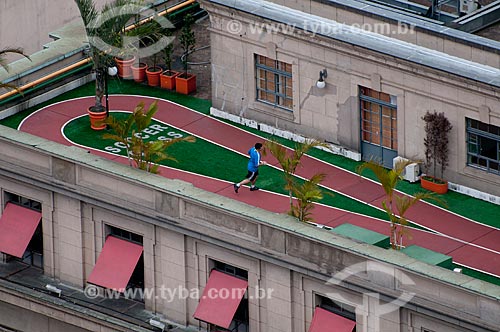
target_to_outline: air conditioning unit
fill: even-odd
[[[412,183],[418,181],[420,178],[420,168],[418,163],[412,163],[408,165],[407,165],[401,174],[404,179]],[[398,156],[393,159],[393,170],[398,162],[403,162],[408,161],[408,159]]]
[[[460,0],[460,12],[462,13],[469,14],[478,9],[477,0]]]

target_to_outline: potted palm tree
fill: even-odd
[[[179,41],[183,51],[181,58],[183,65],[183,72],[176,76],[176,92],[184,94],[188,94],[192,92],[196,91],[196,75],[188,73],[188,60],[189,54],[194,51],[194,46],[196,42],[194,32],[192,28],[194,20],[191,14],[187,14],[184,18],[184,22],[179,39]]]
[[[138,135],[144,130],[148,128],[154,115],[158,111],[157,100],[147,108],[143,102],[139,103],[126,119],[120,119],[116,118],[111,115],[103,121],[111,128],[111,132],[105,133],[103,139],[112,139],[120,143],[125,146],[130,167],[141,169],[151,173],[159,174],[159,163],[164,160],[170,160],[177,161],[174,157],[166,153],[166,149],[174,144],[181,142],[195,142],[195,137],[191,136],[176,138],[169,140],[152,140],[144,139],[143,135]]]
[[[308,140],[303,143],[296,143],[293,152],[289,154],[285,147],[274,140],[265,141],[265,147],[264,154],[269,153],[276,158],[283,170],[283,175],[285,182],[285,188],[289,193],[289,199],[290,207],[289,214],[299,219],[299,221],[313,221],[311,215],[311,211],[314,207],[314,202],[323,199],[323,194],[319,185],[325,179],[325,174],[321,173],[316,174],[300,185],[295,178],[296,169],[300,166],[302,157],[311,149],[315,147],[328,147],[328,145],[317,140]],[[294,205],[293,197],[297,198]]]
[[[172,55],[174,47],[173,40],[171,40],[163,50],[163,57],[165,64],[165,70],[161,73],[160,78],[160,84],[162,88],[170,90],[175,90],[175,77],[180,73],[172,70]],[[166,29],[165,36],[169,38],[173,37],[171,29]]]
[[[425,135],[424,139],[425,153],[425,174],[421,178],[421,186],[425,189],[430,190],[439,194],[445,194],[448,190],[448,182],[442,178],[448,163],[449,154],[448,145],[449,141],[448,134],[451,130],[452,126],[449,121],[442,112],[440,113],[427,111],[424,117],[422,117],[425,123]],[[439,169],[441,175],[437,176],[437,171]]]
[[[93,0],[75,0],[83,21],[89,41],[89,54],[92,60],[95,77],[95,103],[87,109],[90,119],[91,128],[95,130],[104,130],[106,127],[102,120],[106,118],[108,114],[108,110],[103,105],[102,100],[104,95],[107,90],[106,84],[107,80],[108,68],[114,64],[113,57],[119,55],[119,57],[126,57],[132,55],[134,49],[133,38],[124,38],[125,36],[133,35],[139,38],[143,35],[147,35],[152,33],[153,26],[143,26],[135,31],[127,31],[126,28],[128,23],[136,18],[136,14],[143,8],[138,5],[132,0],[115,0],[104,5],[100,11],[97,10]],[[121,76],[128,75],[122,70]]]
[[[380,164],[373,161],[369,161],[362,164],[357,168],[359,174],[366,170],[371,170],[380,183],[385,193],[385,198],[382,202],[382,206],[388,216],[391,223],[390,228],[390,241],[392,249],[399,250],[404,248],[403,237],[408,234],[406,227],[408,223],[405,214],[409,208],[413,206],[421,200],[429,199],[444,204],[444,202],[431,193],[425,192],[416,193],[412,196],[402,195],[396,194],[396,187],[398,183],[402,178],[402,174],[406,166],[414,162],[409,160],[401,160],[396,163],[394,168],[389,170],[385,168]]]

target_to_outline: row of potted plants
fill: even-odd
[[[187,78],[180,72],[169,69],[165,69],[157,65],[149,66],[143,62],[136,62],[136,58],[134,57],[127,60],[116,59],[118,70],[118,74],[120,77],[129,79],[133,78],[135,82],[142,83],[146,81],[149,86],[159,86],[164,89],[172,90],[176,90],[177,93],[188,94],[196,90],[196,75],[188,73]]]
[[[194,22],[192,16],[189,14],[184,17],[184,23],[179,38],[179,42],[183,52],[182,53],[181,60],[184,68],[182,72],[172,70],[172,55],[174,48],[174,42],[169,43],[163,50],[164,68],[156,64],[158,54],[152,55],[153,65],[149,66],[132,55],[124,59],[114,58],[118,69],[118,76],[124,78],[133,78],[136,82],[141,83],[147,80],[148,85],[153,86],[160,86],[165,89],[174,90],[179,93],[188,94],[196,91],[196,76],[188,72],[188,55],[194,51],[195,38],[192,26]],[[165,35],[171,38],[171,30],[166,30]]]

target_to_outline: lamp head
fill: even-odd
[[[113,76],[117,75],[118,71],[117,67],[115,66],[111,67],[108,67],[108,74],[109,76]]]
[[[327,83],[323,80],[326,78],[327,78],[327,71],[328,70],[324,69],[323,70],[319,72],[319,78],[317,82],[316,83],[317,88],[321,89],[325,88],[326,84]]]

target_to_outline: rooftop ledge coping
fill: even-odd
[[[467,60],[403,41],[381,35],[307,13],[263,0],[205,0],[208,2],[239,10],[259,17],[284,24],[319,35],[371,50],[418,64],[460,76],[500,88],[500,69]],[[323,26],[322,31],[316,31],[318,26]],[[500,43],[496,42],[500,46]]]
[[[0,125],[0,140],[8,141],[13,144],[20,144],[30,146],[34,149],[77,164],[83,165],[135,181],[139,181],[143,184],[161,191],[169,192],[175,195],[223,209],[235,214],[257,220],[263,224],[329,245],[354,252],[365,257],[397,266],[405,270],[473,291],[487,297],[500,300],[500,287],[477,279],[419,261],[397,251],[385,249],[352,240],[330,231],[321,229],[311,225],[299,222],[294,218],[287,215],[275,213],[260,209],[238,201],[226,198],[222,201],[219,195],[202,190],[185,181],[168,179],[126,166],[89,153],[84,149],[74,146],[66,146],[7,127]]]

